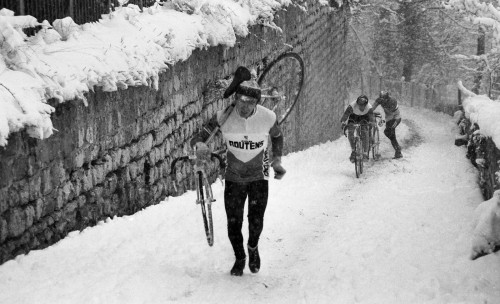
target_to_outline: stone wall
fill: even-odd
[[[480,126],[476,124],[472,124],[465,116],[463,113],[457,123],[460,131],[458,136],[456,137],[455,144],[459,146],[466,145],[467,149],[466,156],[478,170],[478,183],[482,191],[483,196],[485,200],[490,199],[495,191],[500,189],[500,151],[492,139],[483,135],[475,131],[480,130]]]
[[[88,93],[88,107],[80,101],[71,101],[55,105],[56,111],[52,118],[54,126],[59,131],[44,141],[29,138],[24,131],[10,135],[8,147],[0,148],[0,263],[35,249],[45,248],[65,237],[69,232],[91,226],[108,217],[126,215],[161,201],[167,196],[180,194],[191,186],[184,166],[181,171],[185,178],[178,193],[174,193],[169,175],[171,159],[183,154],[190,136],[219,109],[223,109],[228,101],[221,98],[223,90],[218,81],[231,76],[239,65],[247,65],[259,69],[285,51],[295,51],[303,57],[306,68],[305,82],[300,102],[285,127],[287,152],[295,151],[339,137],[338,118],[342,112],[347,95],[345,82],[346,74],[344,59],[348,15],[347,11],[336,11],[310,0],[307,12],[293,5],[276,15],[275,22],[284,32],[258,25],[252,27],[247,37],[239,39],[233,48],[217,47],[194,51],[188,60],[176,64],[160,76],[160,89],[156,91],[147,87],[132,87],[126,90],[109,93],[99,91]],[[214,148],[221,146],[220,138],[215,139]]]

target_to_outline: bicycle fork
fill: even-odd
[[[213,197],[213,193],[210,185],[206,177],[206,174],[203,169],[198,168],[196,171],[197,175],[195,179],[195,187],[197,190],[197,198],[196,203],[199,204],[204,203],[208,205],[209,204],[216,201]]]

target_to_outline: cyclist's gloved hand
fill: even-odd
[[[273,160],[272,164],[271,164],[275,173],[275,174],[274,178],[279,180],[285,175],[286,171],[281,164],[281,157],[275,157]]]
[[[201,160],[206,160],[210,159],[211,153],[210,149],[206,144],[202,142],[197,142],[194,147],[195,149],[196,157]]]

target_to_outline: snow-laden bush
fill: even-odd
[[[474,225],[471,254],[470,258],[473,260],[500,250],[500,190],[494,191],[494,193],[492,198],[481,203],[476,209],[474,214],[475,218]]]

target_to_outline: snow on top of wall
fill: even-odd
[[[50,116],[55,109],[46,103],[48,99],[54,98],[61,102],[78,98],[86,103],[85,94],[99,86],[105,91],[114,91],[132,86],[145,85],[158,89],[159,74],[177,62],[187,60],[194,50],[218,45],[235,46],[236,36],[247,37],[250,25],[263,24],[280,30],[273,22],[274,13],[292,4],[291,0],[173,0],[166,4],[156,4],[141,11],[137,5],[120,6],[97,22],[78,25],[69,17],[55,20],[52,25],[45,21],[41,23],[31,16],[15,16],[11,10],[0,9],[0,146],[5,146],[10,133],[25,129],[31,136],[41,139],[49,137],[54,131]],[[35,36],[27,37],[21,29],[42,25],[42,29]],[[121,0],[124,5],[128,0]]]
[[[478,95],[465,88],[460,81],[458,85],[461,91],[464,93],[465,97],[462,103],[466,117],[473,123],[477,123],[480,129],[479,132],[487,137],[491,137],[497,147],[500,147],[500,101],[492,100],[485,95]]]

